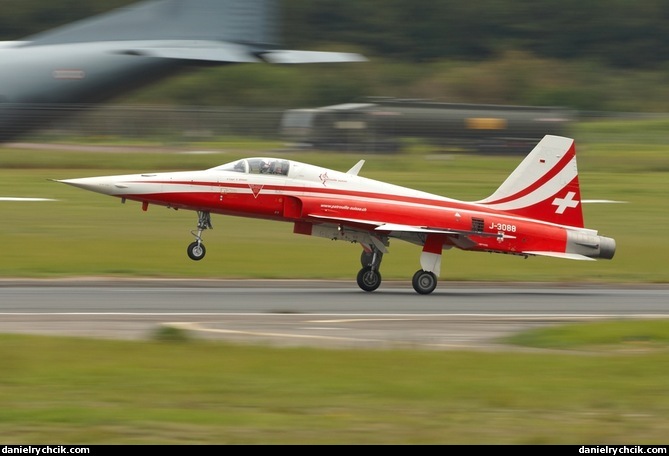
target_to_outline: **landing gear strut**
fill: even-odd
[[[206,251],[205,247],[202,241],[202,232],[207,229],[211,229],[212,227],[210,213],[206,211],[198,211],[198,222],[197,229],[190,232],[197,240],[188,245],[187,253],[190,258],[195,261],[198,261],[205,257]]]
[[[383,254],[380,250],[373,246],[372,246],[371,251],[363,251],[361,258],[362,269],[359,272],[357,276],[357,284],[362,290],[370,292],[375,290],[380,286],[382,279],[379,269]]]

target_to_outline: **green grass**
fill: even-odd
[[[613,321],[576,324],[556,327],[548,329],[532,330],[508,337],[504,341],[508,344],[549,349],[572,350],[579,350],[586,349],[590,351],[630,353],[643,353],[669,347],[669,333],[666,320],[646,320],[632,321]]]
[[[247,346],[200,340],[164,330],[149,340],[136,342],[11,335],[0,335],[0,404],[0,442],[18,444],[592,444],[665,444],[669,419],[669,343],[669,321],[621,325],[614,322],[592,325],[585,335],[580,326],[533,331],[523,344],[560,348],[568,338],[569,351],[548,353],[384,350],[333,350]],[[632,351],[626,349],[634,343],[642,343]]]
[[[198,340],[175,329],[161,328],[137,342],[9,335],[0,335],[0,440],[4,444],[612,444],[665,444],[669,418],[669,321],[630,320],[551,327],[519,334],[503,341],[532,351],[482,352],[455,351],[278,349]],[[49,197],[57,202],[28,203],[0,202],[2,251],[0,277],[62,277],[82,275],[133,277],[345,278],[352,280],[358,268],[358,246],[294,235],[289,224],[214,216],[214,230],[206,232],[207,259],[192,263],[184,253],[196,221],[193,213],[152,207],[144,214],[138,205],[75,189],[47,180],[109,174],[210,167],[246,155],[279,155],[261,146],[240,145],[236,152],[224,152],[225,144],[207,144],[207,149],[221,152],[211,155],[184,155],[169,153],[94,153],[0,149],[0,196]],[[441,280],[482,280],[667,283],[669,242],[662,232],[669,223],[669,140],[664,125],[640,122],[629,124],[591,123],[575,129],[583,198],[621,200],[626,204],[585,206],[586,225],[618,241],[618,252],[612,261],[577,262],[446,251]],[[387,156],[303,152],[281,155],[345,171],[360,158],[367,159],[362,175],[463,199],[479,199],[491,193],[518,163],[521,157],[483,157],[425,148],[410,153]],[[408,279],[418,265],[419,248],[395,240],[383,264],[384,279]],[[203,150],[198,144],[183,150]]]

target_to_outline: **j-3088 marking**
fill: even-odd
[[[494,230],[508,232],[515,232],[518,230],[517,229],[516,225],[510,224],[498,223],[492,222],[489,227],[489,229]]]

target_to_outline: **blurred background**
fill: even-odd
[[[398,150],[403,145],[387,133],[404,129],[401,136],[436,139],[456,136],[446,122],[466,118],[494,118],[503,123],[469,126],[489,141],[482,147],[494,146],[499,137],[536,140],[537,121],[545,133],[565,134],[566,122],[614,117],[631,118],[662,116],[669,111],[669,29],[669,4],[660,0],[625,1],[593,0],[585,3],[573,1],[482,0],[471,4],[450,0],[383,1],[362,0],[283,0],[281,6],[283,47],[290,49],[339,50],[362,53],[370,59],[366,64],[320,65],[234,65],[194,71],[116,99],[74,120],[58,124],[27,139],[56,140],[73,136],[151,137],[173,142],[210,140],[221,136],[242,135],[284,140],[300,146],[320,145],[380,151]],[[30,0],[4,1],[0,6],[0,40],[13,40],[134,2],[129,0],[99,0],[95,2]],[[521,110],[488,113],[484,111],[462,112],[464,104],[551,108],[542,112]],[[441,103],[429,112],[415,111],[407,117],[413,124],[398,124],[399,112],[406,116],[414,103]],[[403,105],[390,108],[389,103],[402,101]],[[330,140],[331,136],[341,137],[339,143]]]

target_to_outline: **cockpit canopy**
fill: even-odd
[[[269,158],[249,158],[247,159],[242,159],[224,164],[214,168],[212,170],[223,171],[228,171],[249,174],[261,174],[280,175],[287,176],[290,167],[290,163],[288,160]]]

